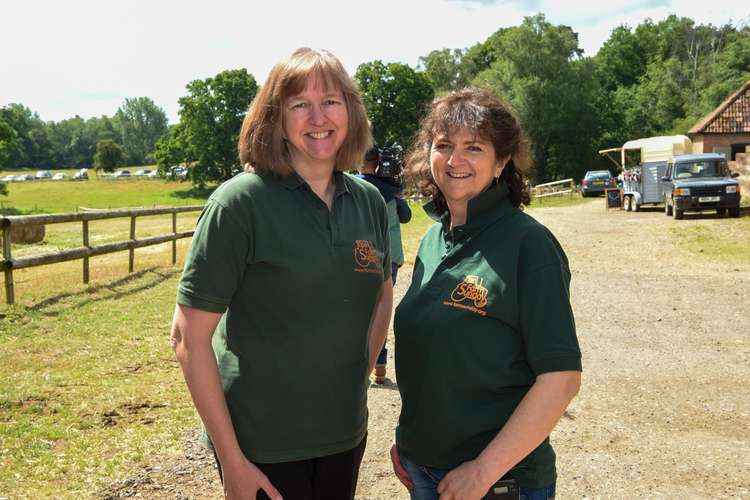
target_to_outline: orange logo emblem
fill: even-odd
[[[368,240],[356,240],[354,246],[354,260],[358,267],[353,270],[359,272],[365,272],[380,273],[382,265],[380,256],[378,255],[373,246]],[[370,267],[374,264],[374,268]]]
[[[450,301],[445,301],[444,305],[466,309],[484,316],[488,313],[482,309],[487,305],[488,292],[487,288],[483,286],[484,280],[477,276],[471,275],[467,275],[462,282],[457,285],[451,293]]]

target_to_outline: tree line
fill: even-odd
[[[37,114],[23,104],[15,103],[0,108],[0,165],[4,168],[49,168],[53,166],[76,167],[90,167],[94,165],[98,146],[100,154],[113,155],[114,165],[105,162],[104,166],[140,165],[153,162],[153,151],[156,141],[166,132],[168,124],[166,113],[148,97],[136,97],[125,101],[112,117],[104,116],[85,119],[78,116],[57,122],[41,120]]]
[[[580,176],[587,170],[608,165],[596,152],[637,137],[682,133],[750,78],[750,27],[727,24],[720,26],[697,24],[691,19],[672,15],[659,23],[646,19],[636,27],[618,26],[593,58],[584,55],[576,32],[569,26],[552,24],[541,14],[525,18],[519,26],[499,29],[484,41],[467,48],[443,48],[421,57],[417,68],[378,60],[360,64],[354,76],[362,91],[377,142],[396,141],[408,147],[428,104],[435,96],[469,85],[488,87],[506,100],[517,113],[529,138],[535,166],[532,178],[537,182]],[[236,148],[240,126],[248,105],[259,89],[256,79],[244,69],[224,71],[211,78],[189,82],[186,95],[179,99],[179,123],[168,127],[165,113],[147,98],[128,99],[112,118],[70,119],[59,122],[42,122],[32,111],[17,103],[0,109],[0,166],[92,166],[98,142],[102,148],[100,156],[131,164],[155,161],[163,171],[177,164],[187,164],[194,185],[221,182],[240,170]]]

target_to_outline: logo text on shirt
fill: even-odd
[[[445,305],[465,309],[478,314],[485,317],[487,313],[483,308],[487,305],[488,290],[483,285],[484,281],[480,276],[468,275],[453,290],[449,301],[442,302]]]
[[[382,272],[382,266],[381,259],[371,243],[367,240],[356,240],[354,244],[354,260],[358,267],[353,270],[357,272],[376,273]]]

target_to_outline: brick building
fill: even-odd
[[[750,148],[750,80],[743,85],[743,86],[730,96],[715,109],[700,120],[688,131],[688,135],[692,141],[694,153],[714,153],[724,154],[728,161],[745,162],[747,152]]]

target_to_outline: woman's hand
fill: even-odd
[[[267,496],[273,500],[283,500],[281,495],[264,474],[257,467],[243,456],[238,463],[225,467],[222,464],[222,469],[224,488],[224,498],[227,500],[256,500],[257,490],[263,490]]]
[[[390,450],[390,454],[393,468],[394,472],[401,483],[409,490],[413,489],[413,484],[408,473],[401,463],[397,446],[394,442]]]
[[[464,463],[449,472],[438,485],[437,490],[441,500],[477,500],[482,498],[489,490],[495,480],[488,477],[476,460],[471,460]]]

